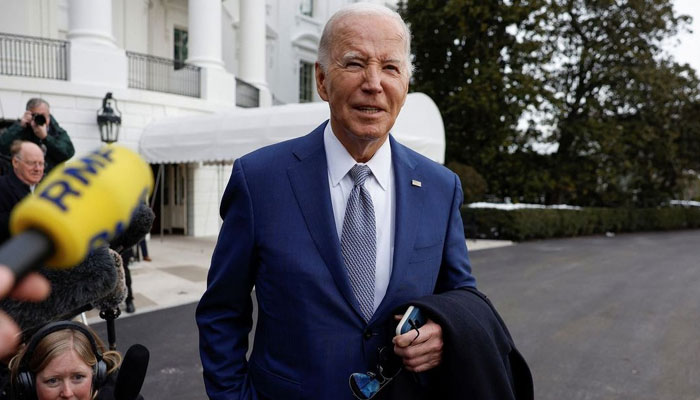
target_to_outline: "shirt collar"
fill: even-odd
[[[332,130],[330,122],[328,122],[324,131],[324,144],[326,153],[328,168],[332,186],[337,186],[350,170],[357,163],[334,134]],[[390,180],[391,168],[391,150],[390,141],[387,139],[377,151],[371,159],[365,164],[369,167],[373,175],[383,190],[388,190]]]

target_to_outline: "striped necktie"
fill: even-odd
[[[368,191],[364,186],[364,182],[371,173],[370,169],[365,165],[356,164],[349,172],[353,180],[354,184],[348,199],[342,231],[341,242],[341,249],[353,291],[358,301],[365,320],[369,321],[374,312],[374,288],[376,261],[376,240],[375,217],[374,209],[371,197]]]

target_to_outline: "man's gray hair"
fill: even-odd
[[[39,98],[33,98],[29,99],[26,105],[26,110],[30,110],[42,104],[44,104],[48,107],[50,107],[48,102],[43,99]]]
[[[402,29],[402,38],[404,42],[405,64],[410,78],[413,72],[413,66],[411,60],[411,36],[410,29],[398,13],[384,6],[365,2],[361,2],[352,4],[342,8],[331,16],[324,28],[320,41],[317,60],[324,72],[326,72],[330,62],[331,52],[331,48],[336,28],[336,24],[343,19],[350,16],[383,16],[388,17],[397,21]]]
[[[23,140],[15,139],[11,144],[10,148],[10,152],[11,158],[14,158],[18,156],[21,151],[22,147],[22,146],[25,141]]]

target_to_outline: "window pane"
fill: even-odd
[[[299,69],[299,103],[311,102],[313,99],[313,91],[314,77],[313,72],[314,64],[309,62],[301,61]]]
[[[174,31],[174,53],[175,69],[183,68],[182,67],[188,56],[188,50],[187,45],[188,37],[188,33],[186,30],[175,28]]]
[[[313,0],[302,0],[300,6],[300,13],[307,16],[312,17],[313,15]]]

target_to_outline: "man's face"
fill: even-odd
[[[401,28],[397,22],[387,16],[350,16],[338,21],[333,38],[329,64],[325,73],[317,65],[316,72],[317,89],[321,98],[330,103],[331,125],[336,136],[348,148],[347,142],[368,142],[375,141],[384,142],[404,103],[408,90],[409,74]]]
[[[28,185],[34,185],[40,182],[44,173],[44,155],[41,149],[36,145],[32,143],[24,143],[20,151],[12,160],[14,171],[17,177],[23,182]]]

